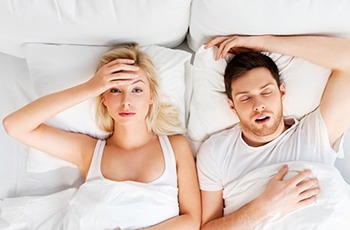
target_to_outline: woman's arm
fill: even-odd
[[[174,151],[177,164],[178,186],[179,196],[180,215],[148,228],[145,228],[150,230],[165,229],[171,230],[172,229],[176,230],[181,229],[199,229],[200,227],[201,212],[200,195],[198,181],[194,159],[192,152],[189,145],[187,141],[183,136],[180,135],[170,136],[170,141]]]
[[[93,148],[95,143],[94,139],[86,135],[68,132],[49,126],[43,123],[60,112],[88,99],[97,96],[106,90],[121,83],[117,80],[134,78],[136,76],[130,72],[138,69],[137,67],[130,65],[134,62],[130,60],[117,60],[108,64],[100,69],[93,78],[86,82],[68,89],[42,97],[32,102],[16,111],[4,118],[3,123],[5,129],[7,133],[25,144],[72,163],[78,166],[82,171],[86,171],[91,159],[84,157],[84,150]],[[123,72],[125,69],[128,73]]]

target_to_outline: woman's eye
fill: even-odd
[[[144,91],[141,89],[136,88],[135,90],[134,88],[132,92],[136,93],[140,93]]]
[[[113,88],[111,90],[110,88],[110,93],[120,93],[121,91],[119,89]]]

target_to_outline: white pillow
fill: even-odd
[[[88,80],[94,75],[97,65],[101,57],[106,51],[111,49],[111,47],[64,45],[32,44],[26,44],[26,57],[30,73],[31,81],[37,96],[41,96],[79,84]],[[191,54],[185,51],[171,49],[154,45],[152,46],[141,47],[151,58],[158,70],[160,79],[160,87],[162,92],[165,96],[166,100],[180,107],[180,118],[183,124],[185,124],[185,66],[190,60]],[[90,99],[58,114],[47,122],[52,125],[59,128],[70,131],[88,134],[95,137],[103,139],[107,137],[107,134],[98,128],[95,121],[95,107],[94,100]],[[67,164],[63,161],[52,163],[52,159],[43,160],[43,155],[36,150],[31,149],[29,153],[29,158],[26,170],[40,172],[65,166],[72,166],[71,164]],[[39,165],[45,165],[45,168],[38,168]],[[40,154],[37,159],[37,154]]]
[[[28,78],[28,69],[25,60],[0,53],[0,103],[1,107],[0,112],[0,122],[9,114],[20,107],[25,105],[31,98],[32,90],[28,90],[30,82]],[[26,152],[26,148],[6,133],[1,122],[0,127],[0,199],[7,197],[11,197],[15,196],[18,190],[18,181],[20,180],[23,167],[21,167],[25,161]]]
[[[223,77],[227,62],[223,58],[216,62],[214,58],[216,47],[205,50],[203,46],[195,54],[193,69],[193,76],[194,80],[193,93],[190,108],[190,115],[188,125],[188,137],[192,144],[193,149],[196,154],[201,143],[211,135],[224,129],[232,126],[239,121],[237,116],[228,106]],[[281,81],[285,83],[286,89],[286,94],[283,103],[285,116],[294,116],[298,118],[315,109],[319,104],[324,89],[331,72],[331,70],[316,65],[304,60],[274,53],[265,53],[275,61],[280,71],[281,77]]]
[[[80,44],[95,45],[110,45],[132,41],[136,42],[142,45],[162,45],[168,47],[174,47],[183,41],[187,33],[189,22],[191,0],[100,0],[71,0],[67,1],[47,0],[28,1],[14,0],[9,1],[0,1],[0,13],[1,17],[0,24],[0,52],[6,53],[24,58],[23,50],[21,46],[25,42],[43,43]]]
[[[273,34],[278,34],[282,35],[291,34],[326,34],[339,36],[350,37],[350,1],[346,0],[328,0],[316,1],[312,0],[292,1],[260,0],[221,0],[217,1],[211,0],[193,0],[191,9],[190,32],[188,37],[189,47],[195,51],[204,43],[219,35],[237,34],[246,35]]]

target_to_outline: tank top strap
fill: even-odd
[[[169,139],[168,136],[164,135],[160,135],[159,138],[160,144],[162,148],[165,163],[165,167],[163,175],[157,180],[153,182],[155,184],[170,185],[174,187],[177,187],[177,180],[176,161],[174,153],[174,152]]]
[[[94,180],[99,179],[103,179],[103,175],[102,177],[100,166],[101,168],[101,163],[103,152],[105,145],[106,141],[104,140],[97,140],[92,159],[89,170],[87,176],[86,181]]]

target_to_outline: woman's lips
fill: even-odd
[[[120,116],[125,117],[130,117],[135,115],[137,113],[131,112],[123,112],[119,113]]]

